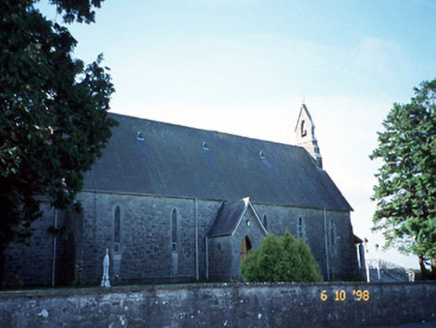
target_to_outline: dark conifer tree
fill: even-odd
[[[283,236],[280,237],[270,234],[265,238],[257,249],[250,250],[246,258],[241,265],[241,271],[244,281],[249,282],[287,282],[291,281],[298,282],[307,282],[322,281],[322,277],[319,272],[319,268],[312,255],[308,245],[304,244],[302,239],[298,240],[287,231]]]
[[[373,230],[382,232],[386,240],[386,246],[397,246],[402,253],[413,254],[418,257],[423,277],[436,279],[436,102],[436,80],[429,82],[423,82],[415,91],[415,95],[408,104],[395,104],[383,123],[384,131],[379,133],[378,142],[378,148],[373,151],[370,159],[378,159],[382,161],[382,165],[376,175],[378,183],[374,188],[373,200],[377,201],[377,208],[373,218]],[[427,269],[425,264],[426,260],[431,260],[431,271]]]
[[[63,210],[74,207],[75,197],[82,187],[83,173],[89,169],[111,135],[110,129],[116,123],[107,116],[110,97],[114,90],[109,76],[101,65],[101,56],[94,62],[88,65],[72,57],[72,52],[77,43],[66,27],[46,19],[34,6],[37,0],[0,0],[0,267],[0,280],[3,266],[3,251],[10,241],[18,236],[28,236],[30,223],[40,216],[39,203],[41,196],[49,200],[54,207]],[[93,7],[100,7],[101,0],[50,0],[68,23],[75,21],[89,23],[94,21]]]

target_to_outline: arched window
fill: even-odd
[[[304,225],[303,218],[301,216],[298,218],[298,222],[297,233],[298,238],[304,238]]]
[[[113,249],[114,253],[116,254],[120,253],[120,248],[121,238],[120,233],[121,235],[121,219],[120,206],[117,205],[115,208],[114,215],[114,222],[113,229],[114,227],[113,234],[114,238],[112,239],[114,240]]]
[[[176,209],[173,209],[171,215],[171,229],[172,233],[171,236],[172,246],[172,250],[175,252],[177,249],[177,238],[178,226],[177,213]]]
[[[263,216],[263,224],[266,230],[267,228],[268,230],[268,223],[267,216],[265,213]]]
[[[335,235],[333,219],[330,219],[330,239],[332,248],[334,245],[335,247],[335,238],[336,240]]]

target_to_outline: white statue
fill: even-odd
[[[109,268],[110,262],[109,251],[107,247],[106,252],[106,254],[103,261],[103,275],[101,283],[101,287],[111,287],[109,279]]]

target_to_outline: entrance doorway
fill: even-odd
[[[247,235],[243,240],[241,244],[240,251],[240,264],[244,260],[248,252],[248,251],[252,249],[252,246],[250,241]]]

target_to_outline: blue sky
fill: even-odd
[[[136,0],[124,1],[106,0],[97,12],[95,25],[73,24],[68,27],[79,43],[74,54],[89,63],[102,52],[111,71],[116,90],[111,105],[113,112],[280,142],[293,144],[295,123],[301,105],[304,100],[315,122],[317,136],[325,168],[353,207],[352,220],[355,233],[371,240],[370,257],[375,257],[374,245],[383,243],[382,237],[370,233],[374,205],[370,200],[377,164],[370,161],[368,156],[377,146],[377,132],[394,102],[405,103],[413,96],[413,88],[422,81],[436,79],[436,0],[365,0],[312,0]],[[382,252],[381,257],[408,267],[417,267],[417,259],[400,256],[396,251]],[[42,3],[42,10],[51,19],[61,20]]]

